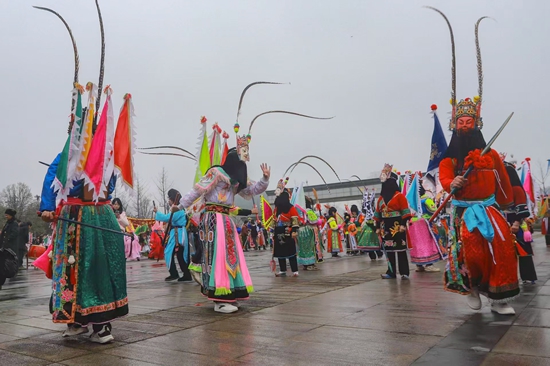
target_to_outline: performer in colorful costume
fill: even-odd
[[[418,185],[421,212],[417,212],[410,221],[410,224],[407,233],[410,248],[411,263],[418,265],[417,266],[416,272],[440,272],[439,268],[433,266],[434,263],[446,259],[447,254],[445,237],[440,237],[439,227],[434,222],[430,224],[429,219],[436,212],[437,208],[433,199],[429,196],[421,183]]]
[[[382,257],[383,254],[380,249],[380,240],[376,232],[376,227],[374,218],[375,214],[375,193],[366,191],[363,194],[362,213],[359,217],[357,225],[358,230],[356,236],[358,249],[362,252],[368,252],[370,259],[375,260]],[[353,215],[354,210],[354,206],[351,209]]]
[[[64,149],[49,166],[43,185],[40,207],[40,215],[44,221],[55,222],[52,244],[44,255],[35,261],[35,266],[44,270],[53,282],[50,306],[54,323],[64,323],[69,326],[62,336],[72,336],[88,332],[88,325],[93,325],[92,341],[99,343],[111,342],[114,338],[111,333],[111,321],[128,314],[128,300],[126,288],[126,269],[123,236],[109,200],[116,181],[114,170],[118,171],[125,185],[131,189],[133,182],[133,108],[130,94],[126,95],[115,132],[110,87],[101,88],[103,75],[103,49],[99,84],[99,88],[90,83],[85,87],[89,93],[88,109],[83,110],[81,99],[84,89],[78,83],[78,53],[73,39],[75,55],[75,75],[69,133]],[[99,109],[102,90],[108,96],[100,116],[93,112]],[[96,2],[103,41],[103,32],[100,8]],[[40,8],[55,14],[64,21],[59,15],[50,9]],[[101,94],[95,99],[98,88]]]
[[[328,210],[328,217],[326,222],[322,230],[322,234],[326,236],[327,248],[327,252],[331,253],[332,257],[339,257],[339,253],[343,252],[342,235],[341,231],[344,223],[342,218],[338,215],[336,207],[330,207]]]
[[[452,45],[453,58],[451,103],[453,108],[449,127],[453,134],[447,150],[439,166],[440,182],[447,192],[457,188],[453,202],[454,209],[453,218],[454,239],[450,249],[445,278],[445,290],[468,295],[468,305],[475,310],[480,309],[482,305],[479,293],[485,294],[491,304],[491,310],[500,314],[515,314],[514,309],[507,303],[520,294],[517,275],[517,261],[514,240],[507,222],[500,209],[506,209],[513,204],[513,191],[505,168],[497,152],[491,149],[487,154],[481,156],[481,152],[487,146],[481,131],[483,124],[481,117],[482,93],[482,79],[481,55],[478,39],[478,27],[483,17],[476,22],[475,32],[478,66],[479,96],[473,99],[469,98],[456,102],[456,86],[454,41]],[[472,165],[473,169],[467,179],[462,176]],[[433,8],[446,19],[452,37],[452,29],[445,15],[438,10]]]
[[[198,216],[199,241],[196,245],[195,252],[191,259],[190,269],[194,278],[201,284],[201,292],[215,303],[214,311],[224,313],[232,313],[238,310],[235,301],[248,299],[249,295],[253,290],[251,278],[247,267],[239,234],[232,216],[247,216],[258,211],[241,209],[234,205],[234,198],[237,194],[249,200],[265,191],[269,185],[270,169],[265,163],[261,165],[263,176],[258,182],[252,182],[248,178],[246,161],[249,162],[249,135],[238,136],[239,126],[238,121],[234,127],[237,143],[235,148],[227,149],[227,142],[221,150],[214,135],[209,146],[205,133],[206,117],[201,119],[202,126],[201,143],[198,154],[196,179],[198,180],[193,189],[181,198],[179,209],[187,208],[192,216]],[[258,83],[254,83],[246,87],[241,96],[241,104],[247,88]],[[201,172],[205,175],[200,177]]]
[[[277,277],[286,276],[287,267],[286,260],[288,259],[294,277],[299,276],[298,266],[298,262],[296,246],[296,239],[298,235],[298,230],[300,225],[299,214],[295,207],[290,202],[290,193],[284,186],[282,178],[278,183],[277,188],[275,191],[276,197],[274,203],[275,207],[273,225],[274,235],[273,258],[278,259],[280,272],[276,275]]]
[[[398,177],[396,173],[392,172],[392,165],[385,164],[380,177],[382,184],[381,192],[376,204],[374,219],[376,223],[376,232],[382,242],[389,263],[387,273],[380,275],[384,279],[395,279],[397,275],[396,258],[397,253],[398,268],[402,279],[408,279],[409,274],[409,264],[407,254],[406,233],[406,226],[412,215],[409,208],[407,200],[400,191],[398,183]]]
[[[138,236],[134,231],[133,227],[127,217],[122,202],[119,198],[112,199],[112,206],[119,225],[122,232],[132,233],[133,237],[128,235],[124,236],[125,254],[126,260],[135,260],[139,261],[141,256],[141,247]]]
[[[306,210],[307,214],[305,224],[298,231],[298,264],[304,266],[304,270],[317,270],[316,263],[323,258],[322,251],[322,240],[319,228],[320,221],[318,215],[312,210],[313,202],[309,197],[306,197]]]
[[[511,227],[512,232],[515,236],[517,245],[519,269],[521,278],[524,283],[530,282],[533,285],[537,279],[537,276],[533,260],[532,236],[525,221],[530,215],[527,203],[527,195],[522,185],[514,164],[510,162],[505,161],[506,154],[500,154],[502,160],[505,166],[507,174],[511,182],[513,194],[513,205],[507,208],[504,212],[507,220]]]
[[[165,214],[157,212],[155,207],[155,220],[165,223],[170,223],[170,228],[169,239],[165,241],[164,256],[166,264],[170,274],[164,281],[178,280],[180,282],[184,282],[193,281],[189,270],[190,258],[188,235],[186,228],[187,222],[187,216],[185,210],[180,210],[171,214]],[[181,195],[175,188],[168,191],[168,198],[170,206],[176,204]],[[183,275],[180,279],[174,258],[176,258]]]

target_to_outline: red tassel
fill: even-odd
[[[73,266],[71,266],[70,273],[70,280],[72,285],[76,284],[76,274],[75,267]]]
[[[48,267],[47,265],[47,269],[45,273],[45,274],[48,279],[52,279],[53,277],[53,261],[50,260]]]

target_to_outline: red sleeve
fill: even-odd
[[[527,199],[526,194],[524,190],[521,186],[514,186],[513,188],[512,186],[514,200],[514,204],[515,206],[528,204],[527,203]]]
[[[445,158],[440,162],[439,169],[439,178],[441,183],[444,190],[450,193],[451,189],[451,184],[455,176],[454,165],[451,158]]]
[[[499,205],[503,208],[509,207],[513,204],[514,200],[514,195],[509,177],[505,167],[499,155],[494,149],[490,153],[492,157],[494,162],[494,166],[498,174],[498,178],[500,182],[497,181],[496,194],[496,200]]]
[[[411,218],[412,214],[410,210],[408,202],[405,196],[401,193],[399,193],[398,196],[398,201],[399,209],[401,212],[402,218],[406,220]]]

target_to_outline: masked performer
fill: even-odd
[[[448,192],[456,190],[453,202],[454,210],[452,219],[455,237],[450,249],[445,279],[445,290],[468,295],[468,305],[475,310],[480,309],[482,305],[479,293],[486,295],[491,305],[491,310],[500,314],[515,314],[515,310],[507,303],[519,294],[516,251],[513,238],[508,224],[500,209],[506,209],[513,204],[513,191],[505,168],[497,152],[491,149],[484,155],[480,155],[486,146],[481,130],[483,123],[481,117],[482,95],[482,82],[481,55],[478,39],[478,27],[482,17],[476,24],[475,31],[479,86],[478,97],[456,101],[456,80],[454,64],[452,70],[452,86],[451,97],[452,113],[449,128],[453,132],[449,146],[439,166],[441,186]],[[463,176],[470,167],[472,169],[467,179]],[[455,58],[453,45],[453,63]],[[447,20],[451,34],[452,30]]]
[[[283,180],[281,179],[278,184],[276,191],[275,189],[276,198],[274,203],[275,207],[273,224],[274,226],[274,239],[273,258],[278,259],[280,271],[276,276],[278,277],[285,276],[287,271],[286,260],[288,259],[294,277],[299,276],[296,247],[296,239],[298,234],[299,224],[299,215],[297,210],[290,202],[290,193],[285,189]]]
[[[537,279],[536,271],[533,260],[532,236],[524,220],[528,218],[530,214],[527,204],[527,195],[522,185],[514,164],[504,161],[506,154],[501,154],[501,159],[504,163],[508,177],[512,186],[514,204],[504,211],[508,222],[510,224],[513,234],[515,234],[519,258],[518,259],[521,279],[525,283],[529,282],[534,284]]]
[[[250,210],[243,210],[234,206],[234,197],[238,194],[247,200],[264,192],[268,186],[270,174],[270,168],[265,164],[260,165],[263,175],[259,181],[253,182],[248,180],[247,167],[246,163],[249,159],[249,148],[247,136],[237,136],[237,147],[229,150],[222,166],[212,166],[195,186],[193,190],[181,198],[180,207],[189,207],[198,199],[202,197],[204,201],[204,208],[201,215],[199,227],[200,242],[196,249],[196,253],[190,269],[201,272],[202,293],[215,303],[215,312],[230,313],[237,311],[238,307],[234,303],[238,300],[243,300],[248,298],[253,289],[251,278],[246,263],[240,239],[234,221],[230,216],[237,215],[245,216],[254,213]]]
[[[177,280],[181,282],[193,281],[189,270],[190,258],[190,254],[187,230],[186,231],[187,217],[185,210],[180,210],[171,214],[165,214],[158,212],[155,207],[154,211],[155,215],[155,220],[169,224],[170,228],[169,238],[166,242],[164,253],[165,261],[170,274],[164,281],[170,281]],[[175,188],[168,191],[168,199],[170,206],[176,204],[181,195]],[[184,275],[180,279],[174,258],[175,256],[180,268]]]
[[[115,166],[124,183],[131,189],[134,175],[132,156],[134,149],[131,95],[126,94],[115,133],[110,87],[102,89],[104,66],[102,57],[99,86],[88,83],[86,87],[89,93],[87,108],[82,108],[81,94],[85,91],[78,83],[78,55],[75,43],[75,74],[69,135],[63,150],[50,165],[44,181],[40,206],[42,220],[56,223],[50,252],[51,263],[40,268],[45,269],[53,281],[50,309],[55,323],[64,323],[69,326],[62,336],[71,336],[88,332],[88,325],[93,325],[92,341],[104,344],[113,340],[110,321],[128,314],[128,302],[126,286],[126,271],[123,235],[109,200],[115,185]],[[100,119],[98,113],[102,91],[107,95]],[[101,21],[100,9],[96,3],[99,16]],[[96,97],[97,89],[100,94]]]
[[[398,268],[402,279],[407,279],[409,275],[409,264],[407,254],[406,233],[406,226],[411,217],[411,214],[406,197],[401,193],[397,182],[398,176],[392,170],[392,165],[385,164],[380,177],[382,183],[381,194],[377,201],[375,211],[376,232],[381,238],[387,257],[389,263],[387,273],[380,276],[384,279],[395,279],[397,275],[396,258],[397,253]]]

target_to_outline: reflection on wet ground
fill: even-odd
[[[127,264],[128,289],[131,315],[114,323],[115,342],[108,345],[91,344],[85,337],[60,338],[64,325],[52,324],[48,309],[50,283],[40,271],[32,269],[22,271],[13,279],[9,280],[0,292],[0,359],[2,365],[181,365],[412,365],[550,365],[550,250],[545,247],[543,238],[535,236],[535,259],[539,280],[536,285],[523,285],[521,295],[514,305],[517,315],[509,317],[492,314],[486,302],[480,312],[471,312],[463,297],[442,291],[441,273],[412,273],[410,280],[381,280],[379,274],[385,272],[386,260],[371,261],[367,256],[330,258],[320,265],[321,271],[301,271],[298,278],[275,278],[269,268],[270,252],[251,252],[246,254],[256,291],[236,314],[225,315],[213,312],[213,305],[202,297],[196,283],[164,282],[167,272],[163,262],[144,260]]]

